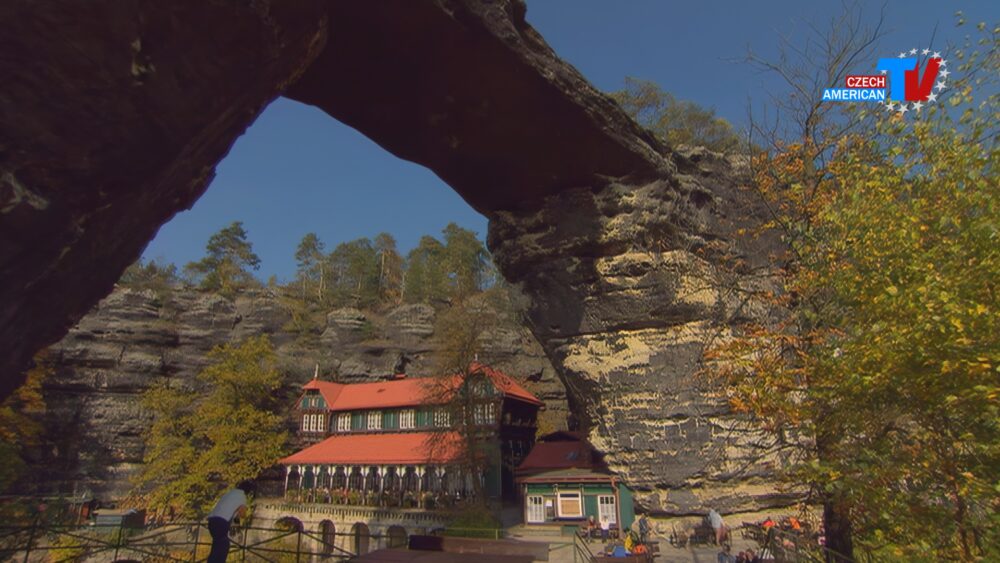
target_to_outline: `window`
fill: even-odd
[[[411,409],[407,410],[403,410],[400,412],[399,423],[399,429],[411,429],[415,428],[415,411]]]
[[[545,522],[544,498],[540,495],[531,495],[527,497],[527,522],[532,523],[541,523]]]
[[[388,430],[391,429],[399,429],[399,411],[394,410],[384,411],[383,414],[382,429]]]
[[[307,432],[309,428],[309,424],[310,416],[312,415],[303,415],[302,420],[302,425],[301,429],[303,432]]]
[[[602,523],[613,524],[617,524],[617,512],[616,508],[615,497],[610,495],[598,495],[599,521]]]
[[[382,428],[382,415],[381,411],[369,411],[367,418],[367,430],[378,430]]]
[[[560,492],[558,495],[558,513],[560,518],[578,518],[583,516],[581,497],[581,493],[577,492]]]
[[[474,415],[475,423],[482,425],[493,424],[495,420],[495,404],[491,402],[492,403],[478,404],[474,406]]]
[[[340,413],[337,417],[337,432],[346,432],[351,430],[351,417],[350,413]]]
[[[441,427],[446,427],[450,425],[450,414],[445,408],[440,408],[434,411],[434,426]]]

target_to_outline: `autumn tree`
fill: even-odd
[[[45,405],[42,393],[42,382],[51,375],[52,370],[47,353],[43,351],[35,356],[35,366],[27,372],[25,382],[0,403],[0,492],[4,492],[27,472],[27,465],[24,459],[24,450],[37,444],[42,428],[38,420],[39,415],[44,413]]]
[[[781,230],[789,250],[775,303],[788,313],[772,324],[746,324],[715,350],[712,371],[721,376],[732,406],[779,434],[799,436],[781,445],[806,448],[811,454],[787,469],[786,477],[811,487],[823,504],[830,559],[852,561],[858,546],[880,559],[915,561],[995,559],[1000,539],[1000,395],[1000,326],[996,280],[1000,279],[1000,193],[997,189],[998,53],[1000,30],[982,27],[981,49],[964,48],[946,56],[962,77],[950,83],[950,90],[916,116],[854,108],[856,115],[832,123],[812,121],[811,134],[755,158],[756,187],[773,212],[769,227]],[[829,131],[842,131],[840,138],[829,138]]]
[[[229,296],[238,291],[258,284],[250,270],[257,270],[260,266],[260,258],[252,251],[252,245],[247,239],[247,234],[241,221],[236,221],[210,237],[206,247],[207,255],[199,261],[189,263],[184,270],[198,281],[202,288],[219,292]]]
[[[275,354],[267,335],[249,338],[242,343],[218,346],[209,353],[210,364],[197,376],[203,392],[158,385],[144,394],[142,403],[154,416],[154,421],[146,436],[145,464],[136,481],[136,492],[146,498],[148,506],[160,512],[187,518],[202,516],[224,489],[243,480],[256,478],[260,472],[274,464],[284,454],[287,441],[279,391],[283,379],[275,365]]]
[[[655,134],[670,146],[683,145],[703,146],[713,150],[722,152],[734,150],[740,146],[741,139],[728,121],[715,115],[714,110],[702,107],[692,102],[679,100],[656,84],[650,81],[628,77],[622,90],[611,93],[612,98],[634,119],[641,125]]]

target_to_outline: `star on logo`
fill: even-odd
[[[887,74],[888,71],[884,69],[880,71],[883,75]]]
[[[929,49],[926,48],[921,51],[921,54],[926,56],[926,55],[930,53],[930,49]]]
[[[940,59],[941,57],[940,52],[933,52],[932,57],[932,58],[936,58]]]
[[[898,58],[906,58],[906,52],[901,52],[898,56]]]
[[[912,48],[909,52],[910,55],[914,55],[917,54],[918,51],[915,47],[913,50]]]
[[[938,81],[935,85],[935,89],[940,90],[938,91],[945,89],[946,86],[944,81]]]
[[[891,112],[895,110],[895,102],[890,101],[885,104],[887,110]]]
[[[908,105],[906,104],[901,104],[901,106],[898,112],[900,115],[904,115],[908,111]]]
[[[918,101],[912,104],[912,109],[919,113],[924,104],[922,102]]]
[[[943,67],[944,66],[946,66],[947,62],[946,60],[942,59],[939,61],[939,65]]]
[[[940,77],[941,75],[944,79],[945,78],[951,73],[946,69],[945,69],[940,72]]]
[[[936,102],[937,96],[938,95],[932,92],[929,94],[928,95],[928,102]]]

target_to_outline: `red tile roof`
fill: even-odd
[[[283,459],[279,463],[287,465],[300,464],[342,464],[347,465],[404,464],[441,464],[453,461],[461,451],[461,438],[457,432],[438,433],[424,432],[408,433],[383,433],[335,435]]]
[[[488,366],[475,362],[470,367],[470,373],[482,372],[489,377],[494,384],[506,397],[517,399],[540,406],[544,405],[539,399],[509,376]]]
[[[363,383],[344,384],[317,380],[312,380],[303,387],[307,390],[317,389],[323,397],[329,410],[334,411],[392,408],[433,404],[442,404],[448,401],[449,387],[456,388],[460,377],[456,375],[449,378],[397,378],[392,380]],[[544,404],[508,375],[487,366],[474,362],[470,367],[470,372],[485,374],[506,397],[540,406]]]
[[[577,441],[560,441],[556,442],[537,442],[531,451],[517,468],[518,472],[531,472],[544,470],[574,468],[594,468],[594,450],[587,442]]]

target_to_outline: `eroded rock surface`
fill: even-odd
[[[0,360],[0,395],[5,396],[22,380],[21,374],[36,350],[61,338],[97,301],[107,295],[126,267],[135,260],[163,223],[195,202],[213,178],[215,165],[262,110],[309,66],[326,41],[326,2],[315,0],[288,2],[113,0],[36,2],[32,0],[0,1],[0,180],[0,341],[5,345]]]
[[[207,363],[206,353],[215,345],[239,341],[251,335],[268,334],[277,350],[280,369],[289,375],[289,411],[299,385],[313,377],[317,367],[323,378],[335,373],[339,381],[362,381],[402,372],[415,376],[434,376],[435,309],[425,305],[403,305],[380,316],[350,308],[332,310],[316,335],[293,334],[284,329],[290,317],[274,295],[266,291],[243,294],[233,300],[197,291],[175,290],[166,295],[120,288],[105,299],[48,352],[54,375],[43,384],[46,409],[43,446],[33,453],[41,480],[34,484],[41,492],[80,492],[86,489],[105,499],[122,497],[130,488],[129,479],[141,466],[144,448],[142,435],[152,420],[140,404],[140,395],[157,382],[196,390],[201,385],[195,376]],[[530,333],[501,314],[500,321],[486,336],[487,347],[480,359],[520,379],[546,402],[552,420],[566,419],[565,392],[546,356]]]
[[[490,246],[506,278],[519,282],[533,303],[529,312],[534,332],[565,380],[571,406],[596,446],[606,453],[611,466],[641,491],[640,502],[655,513],[682,514],[707,511],[710,506],[728,512],[789,500],[764,479],[773,469],[754,447],[762,436],[729,412],[727,406],[700,372],[706,348],[725,335],[731,322],[768,313],[752,296],[767,286],[767,240],[748,246],[738,234],[756,224],[753,200],[741,187],[746,168],[739,160],[697,149],[683,149],[673,155],[674,173],[664,179],[638,185],[617,181],[561,192],[533,210],[499,213],[490,224]]]

